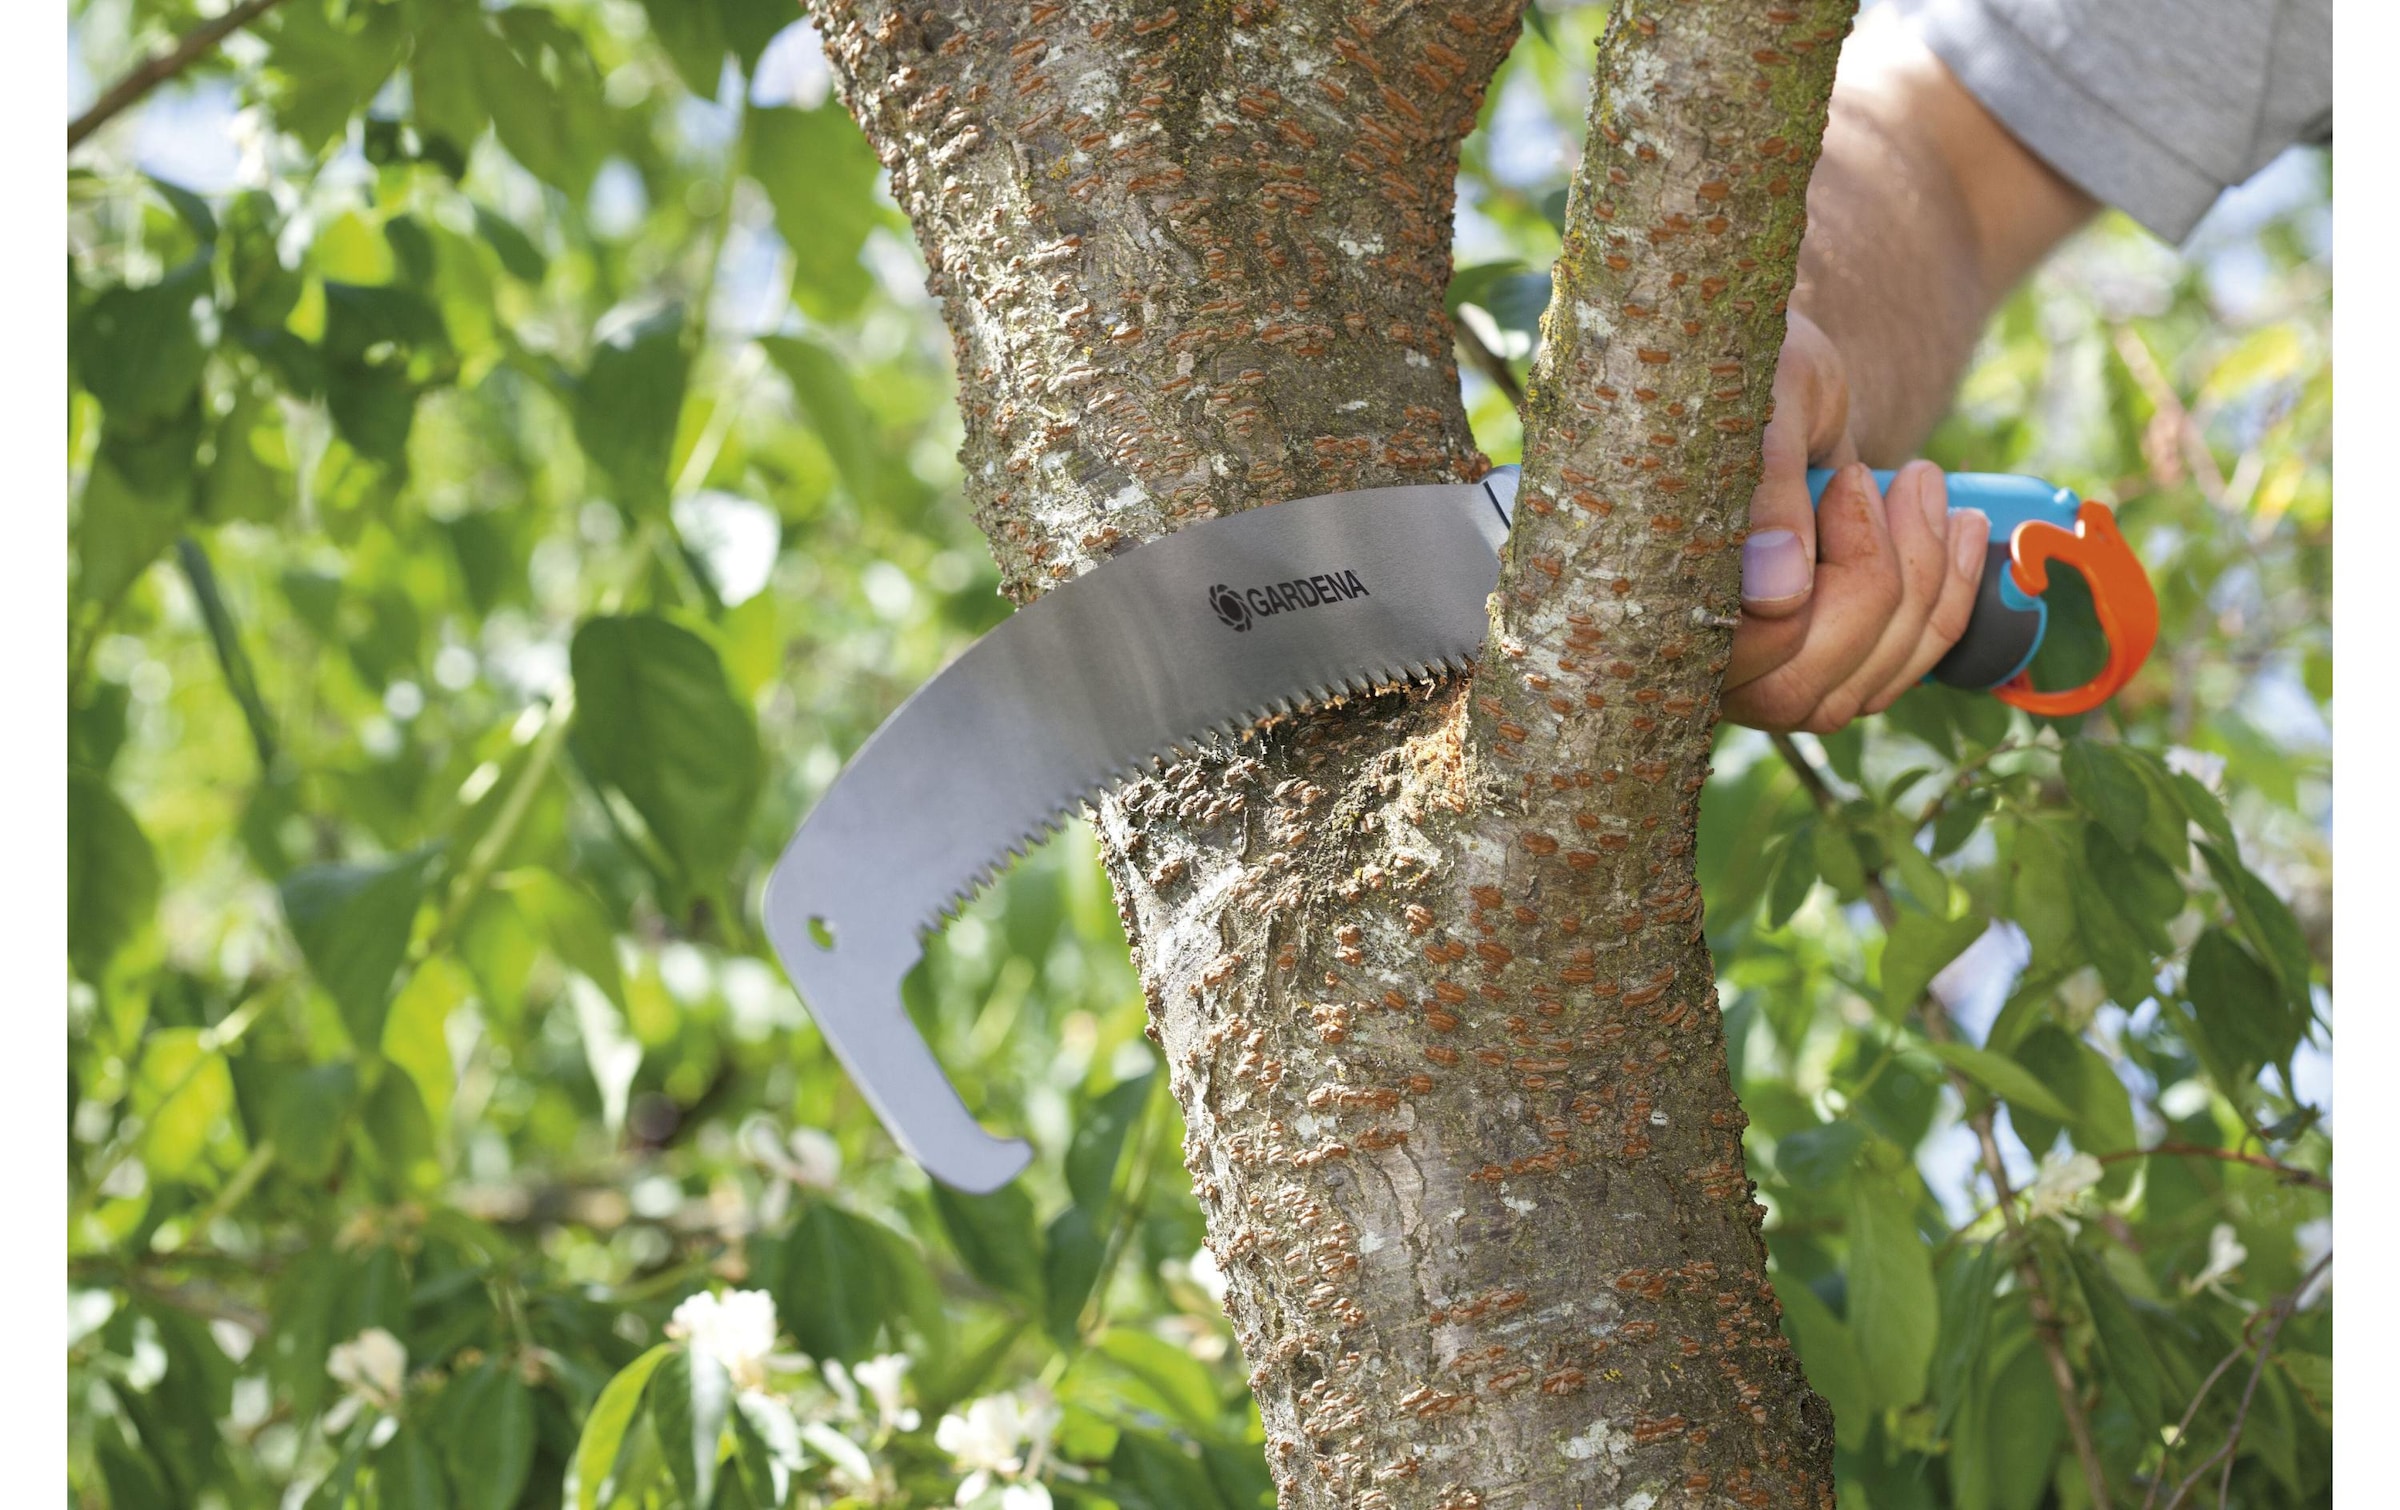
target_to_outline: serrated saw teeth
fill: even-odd
[[[1315,706],[1454,676],[1471,664],[1483,639],[1502,535],[1485,485],[1391,488],[1307,499],[1203,522],[1115,557],[1015,613],[924,685],[868,740],[811,811],[770,875],[763,904],[767,934],[826,1039],[898,1142],[937,1179],[971,1191],[994,1188],[1021,1169],[1030,1151],[980,1129],[901,1007],[900,984],[922,955],[924,935],[941,931],[1008,867],[1104,791],[1203,753],[1236,751],[1264,725]]]

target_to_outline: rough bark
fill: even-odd
[[[1177,765],[1098,802],[1095,817],[1188,1132],[1186,1147],[1287,1506],[1831,1505],[1831,1423],[1778,1331],[1703,935],[1691,842],[1737,590],[1739,538],[1846,1],[1631,0],[1613,16],[1528,425],[1527,479],[1484,666],[1472,680],[1328,708]],[[1083,4],[820,4],[835,71],[913,222],[958,347],[969,498],[1019,601],[1117,551],[1206,515],[1334,489],[1479,476],[1443,315],[1457,149],[1517,28],[1516,0],[1169,0]]]

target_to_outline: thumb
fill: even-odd
[[[1832,345],[1805,316],[1793,314],[1779,358],[1772,393],[1772,415],[1762,437],[1762,473],[1750,505],[1750,533],[1744,547],[1742,595],[1745,614],[1758,619],[1792,619],[1804,614],[1812,593],[1817,555],[1816,519],[1805,476],[1812,458],[1837,466],[1853,458],[1847,431],[1847,392]]]

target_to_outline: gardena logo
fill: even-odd
[[[1209,589],[1209,599],[1212,607],[1221,621],[1238,632],[1247,630],[1250,626],[1251,612],[1231,586],[1219,583]]]
[[[1354,571],[1338,571],[1240,590],[1219,582],[1208,589],[1208,603],[1221,622],[1238,633],[1250,629],[1253,620],[1292,610],[1309,608],[1371,595]]]

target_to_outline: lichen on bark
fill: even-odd
[[[1738,543],[1845,4],[1624,3],[1611,19],[1545,347],[1527,411],[1527,477],[1484,663],[1473,678],[1310,712],[1125,786],[1093,811],[1188,1135],[1185,1149],[1268,1432],[1269,1460],[1286,1506],[1831,1505],[1831,1425],[1777,1329],[1704,941],[1691,844],[1736,593]],[[967,494],[1017,600],[1193,519],[1322,491],[1478,476],[1444,315],[1457,150],[1518,27],[1516,0],[861,4],[816,5],[842,93],[893,174],[957,345]]]

